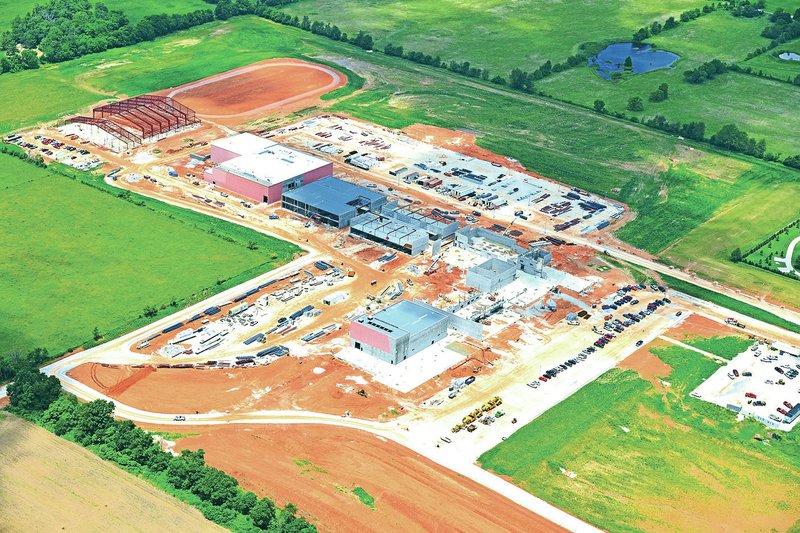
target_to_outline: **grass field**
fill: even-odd
[[[800,324],[779,317],[754,305],[748,304],[719,293],[680,280],[667,275],[661,274],[661,278],[670,288],[726,308],[761,321],[767,323],[772,324],[785,329],[796,333],[800,333]]]
[[[151,200],[140,206],[81,183],[6,155],[0,155],[0,209],[4,214],[4,229],[0,234],[0,246],[4,251],[4,260],[0,266],[0,276],[4,281],[0,290],[0,311],[5,317],[0,327],[0,352],[44,347],[55,355],[89,341],[96,326],[106,338],[152,320],[139,318],[147,306],[161,307],[164,314],[269,270],[291,258],[300,249],[293,245],[226,222]],[[247,249],[250,240],[258,245],[258,250]]]
[[[730,360],[750,347],[754,342],[747,337],[731,335],[733,336],[699,337],[691,337],[683,339],[683,342],[688,345],[713,354],[728,360]]]
[[[446,60],[470,61],[474,65],[505,75],[516,67],[532,70],[548,60],[556,63],[577,52],[579,44],[616,39],[628,39],[638,28],[655,20],[662,20],[688,9],[702,7],[703,2],[694,0],[636,1],[630,0],[563,2],[550,2],[542,0],[445,0],[433,3],[423,0],[374,0],[354,2],[343,2],[335,0],[302,0],[283,8],[290,14],[336,24],[349,34],[364,30],[376,39],[376,46],[382,49],[388,43],[402,45],[407,49],[440,56]]]
[[[164,13],[186,13],[200,9],[213,9],[214,6],[207,3],[202,0],[137,0],[133,2],[126,0],[106,0],[102,2],[110,9],[118,9],[124,11],[131,21],[137,21],[145,16]],[[46,0],[25,0],[13,2],[9,0],[0,0],[0,33],[8,28],[15,17],[26,15],[36,4],[46,4]]]
[[[762,71],[766,74],[785,80],[794,80],[800,73],[800,61],[786,60],[782,60],[776,56],[783,52],[792,52],[800,54],[800,43],[795,42],[782,45],[773,50],[741,63],[744,67],[750,67],[756,71]]]
[[[765,428],[750,420],[736,422],[734,413],[688,396],[689,392],[719,367],[717,363],[685,348],[669,347],[651,350],[659,359],[653,367],[672,367],[655,373],[670,384],[666,388],[653,375],[643,379],[635,371],[614,369],[584,388],[480,457],[479,462],[486,468],[510,477],[516,485],[585,520],[609,531],[739,530],[786,530],[799,527],[800,503],[792,496],[800,481],[800,457],[795,453],[799,442],[796,432],[766,446],[751,437]],[[561,467],[576,474],[574,480],[560,472]]]
[[[725,125],[733,123],[753,137],[767,141],[767,151],[787,156],[800,153],[800,140],[794,133],[800,126],[800,114],[792,111],[800,97],[800,86],[738,73],[727,73],[703,84],[695,85],[683,81],[682,71],[661,71],[635,76],[618,81],[604,80],[587,67],[580,67],[549,78],[539,85],[548,94],[559,94],[580,105],[591,106],[596,99],[604,100],[608,109],[643,119],[659,114],[664,116],[671,122],[703,121],[706,126],[706,137],[710,137]],[[648,101],[648,96],[662,83],[668,83],[670,96],[666,101],[655,103]],[[631,112],[626,109],[628,98],[639,95],[644,101],[644,112]]]
[[[795,202],[786,200],[800,197],[800,181],[775,180],[773,172],[755,168],[742,175],[739,179],[743,192],[734,199],[723,205],[714,217],[689,232],[661,254],[668,261],[682,265],[708,278],[724,280],[728,285],[779,300],[800,308],[800,297],[796,281],[741,263],[730,262],[731,252],[738,246],[743,252],[756,245],[771,233],[795,220],[798,214]]]
[[[0,522],[4,531],[148,531],[157,523],[160,530],[188,531],[225,531],[221,528],[206,520],[201,513],[140,479],[99,458],[87,450],[26,421],[9,414],[0,416],[0,491],[3,503],[0,507]]]

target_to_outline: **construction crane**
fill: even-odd
[[[440,254],[434,259],[432,263],[424,273],[426,276],[430,275],[436,271],[436,266],[442,257],[443,254]]]
[[[502,234],[502,236],[508,236],[510,232],[511,228],[514,224],[518,218],[518,215],[516,215],[512,221],[507,227],[506,229]]]

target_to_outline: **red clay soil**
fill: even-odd
[[[679,325],[667,331],[666,335],[675,339],[682,341],[688,338],[697,337],[731,336],[735,335],[742,336],[741,331],[702,316],[693,314]]]
[[[180,439],[175,449],[204,449],[208,463],[236,477],[242,486],[261,496],[270,497],[282,506],[289,502],[294,503],[308,519],[323,531],[468,531],[472,532],[525,531],[561,531],[557,526],[494,492],[458,475],[399,445],[357,430],[320,426],[305,426],[185,427],[182,431],[201,435]],[[359,486],[374,498],[374,510],[360,502],[352,490]]]
[[[632,370],[638,373],[642,378],[647,380],[657,386],[660,386],[659,380],[662,378],[667,379],[672,370],[672,367],[653,354],[651,350],[656,347],[671,346],[671,344],[665,341],[658,339],[640,348],[628,357],[619,363],[618,367],[622,369]]]
[[[279,110],[282,114],[321,103],[318,96],[347,84],[345,76],[326,66],[293,59],[273,59],[242,67],[157,93],[170,96],[196,111],[198,116],[240,123],[272,110]]]

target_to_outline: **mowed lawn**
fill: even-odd
[[[388,43],[402,45],[407,49],[440,56],[445,60],[470,61],[474,65],[505,75],[516,67],[532,70],[548,60],[556,63],[577,52],[580,44],[614,39],[627,41],[639,27],[656,20],[662,21],[685,10],[702,7],[705,2],[693,0],[638,1],[634,0],[583,0],[568,2],[555,2],[544,0],[443,0],[436,2],[425,0],[372,0],[345,2],[338,0],[302,0],[282,8],[289,14],[335,24],[350,34],[362,30],[372,35],[381,49]]]
[[[736,422],[734,413],[688,396],[695,387],[718,368],[718,363],[681,347],[664,347],[651,350],[661,361],[654,359],[654,372],[670,386],[665,386],[652,374],[645,379],[632,370],[611,370],[480,457],[481,466],[511,478],[516,485],[601,528],[615,532],[736,530],[785,531],[800,526],[800,502],[794,497],[800,482],[800,460],[797,431],[767,445],[752,439],[756,433],[766,434],[764,427],[750,420]],[[576,473],[573,479],[561,472],[560,468]]]
[[[3,260],[0,264],[0,311],[4,318],[0,326],[0,352],[24,351],[43,346],[54,355],[91,340],[94,327],[107,336],[144,322],[140,318],[146,306],[167,306],[161,313],[174,312],[184,305],[285,263],[299,249],[294,245],[213,219],[151,201],[145,206],[139,206],[81,183],[3,154],[0,158],[0,205],[4,223],[0,238]],[[249,240],[259,245],[257,250],[247,249]],[[178,305],[169,306],[173,298]]]

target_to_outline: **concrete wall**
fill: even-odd
[[[447,326],[461,334],[479,340],[483,340],[483,328],[482,324],[458,316],[452,313],[435,307],[416,298],[413,302],[430,309],[446,315],[448,319]]]
[[[204,180],[256,202],[264,202],[264,196],[268,197],[270,203],[279,200],[281,196],[280,185],[275,189],[256,183],[247,179],[218,168],[212,168],[204,173]]]
[[[211,148],[211,161],[215,164],[219,164],[227,161],[239,156],[240,154],[212,145]]]
[[[303,177],[303,184],[305,185],[313,182],[323,178],[333,176],[333,163],[329,162],[316,169],[306,173],[302,175]]]

